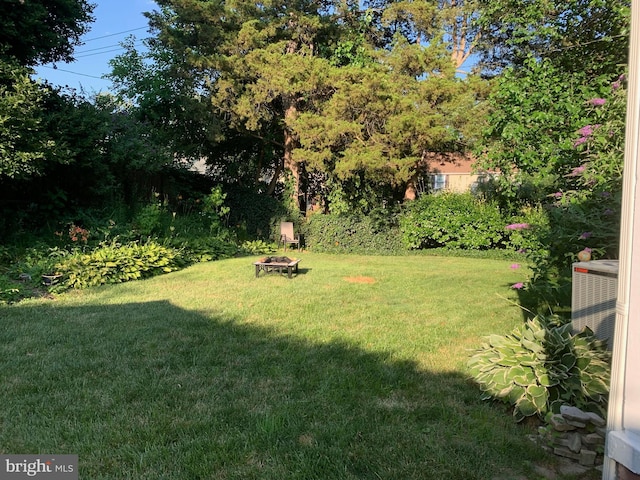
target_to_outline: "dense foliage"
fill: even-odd
[[[14,58],[20,65],[27,66],[56,61],[68,61],[72,59],[74,47],[80,43],[80,37],[89,30],[89,23],[93,20],[92,13],[95,5],[83,0],[6,0],[0,3],[0,56]]]
[[[561,406],[567,404],[606,416],[606,404],[610,381],[610,353],[602,342],[597,340],[589,329],[572,335],[572,324],[558,318],[537,316],[506,336],[492,335],[468,361],[469,372],[485,394],[485,399],[502,401],[513,407],[514,417],[519,421],[534,415],[544,418],[547,412],[559,413]]]
[[[401,223],[404,241],[408,248],[414,249],[440,247],[467,249],[479,249],[504,248],[507,235],[505,219],[496,204],[478,199],[472,193],[458,194],[445,192],[441,194],[425,195],[408,206],[408,211],[402,218]]]
[[[395,216],[384,218],[374,215],[367,216],[343,215],[312,215],[305,231],[305,244],[315,252],[366,254],[390,255],[399,254],[406,251],[402,243],[402,237],[399,227],[393,224]]]

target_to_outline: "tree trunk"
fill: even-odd
[[[299,209],[301,208],[300,197],[300,172],[301,174],[300,164],[293,157],[293,151],[297,144],[297,140],[291,130],[286,126],[289,119],[293,119],[297,114],[297,107],[294,99],[288,98],[286,100],[284,138],[284,153],[283,158],[285,171],[291,172],[294,182],[291,195],[291,200]]]

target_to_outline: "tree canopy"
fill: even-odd
[[[74,47],[79,44],[81,36],[89,30],[89,23],[93,21],[92,12],[95,6],[84,0],[4,0],[0,5],[0,55],[13,58],[21,65],[27,66],[58,61],[72,61]]]
[[[152,54],[146,60],[170,59],[171,78],[190,79],[183,98],[200,98],[210,102],[211,112],[219,118],[226,138],[257,138],[271,153],[272,164],[261,163],[263,178],[271,180],[268,190],[272,192],[276,182],[285,171],[292,176],[294,197],[301,198],[310,174],[316,171],[339,182],[355,172],[376,183],[382,181],[403,191],[425,151],[466,149],[472,139],[468,134],[479,117],[473,115],[482,89],[478,84],[455,76],[456,69],[468,57],[474,37],[469,6],[452,2],[435,5],[409,2],[371,4],[364,11],[356,3],[304,1],[293,4],[287,1],[218,3],[189,0],[160,0],[161,11],[148,15],[156,36],[148,43]],[[115,60],[114,76],[122,94],[131,99],[145,97],[133,79],[154,76],[142,62],[135,64],[137,53],[131,50],[127,56]]]
[[[39,63],[70,60],[81,35],[87,31],[93,7],[84,0],[10,0],[0,3],[0,176],[18,177],[32,175],[41,171],[42,164],[48,159],[60,160],[54,148],[56,141],[47,134],[43,99],[52,94],[47,88],[37,85],[30,79],[31,67]]]

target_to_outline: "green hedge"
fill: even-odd
[[[405,244],[409,249],[417,249],[441,247],[453,249],[474,249],[478,250],[504,248],[507,237],[505,227],[507,223],[496,204],[481,200],[469,193],[445,193],[430,195],[424,195],[407,206],[405,213],[401,216],[400,223]]]
[[[333,253],[373,254],[390,255],[403,253],[407,251],[403,245],[400,230],[391,220],[384,225],[370,217],[332,215],[315,214],[310,219],[305,229],[305,237],[304,242],[306,247],[316,252]]]

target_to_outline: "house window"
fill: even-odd
[[[446,188],[446,184],[447,176],[444,174],[434,174],[436,175],[431,175],[431,187],[433,192],[435,192],[443,190]]]

